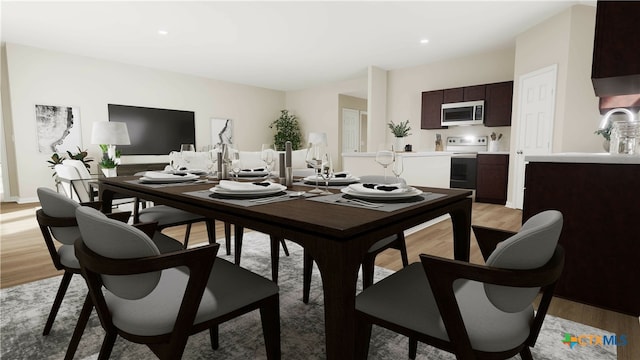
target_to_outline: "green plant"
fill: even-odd
[[[290,112],[287,110],[281,110],[281,114],[280,117],[273,121],[269,126],[271,128],[275,127],[276,132],[274,136],[274,142],[276,149],[280,151],[285,150],[285,145],[286,141],[291,141],[292,145],[292,150],[295,150],[299,149],[302,142],[302,136],[300,126],[296,116],[288,113]]]
[[[88,169],[90,169],[90,164],[88,164],[94,160],[88,157],[88,153],[87,150],[82,150],[78,147],[78,153],[72,153],[67,150],[67,154],[69,159],[79,160],[83,162],[84,166]],[[61,163],[68,158],[63,155],[56,153],[54,153],[48,161],[50,168],[54,169],[56,164],[63,164]],[[52,176],[56,176],[55,170]]]
[[[101,168],[105,168],[109,169],[117,167],[117,163],[112,159],[107,156],[103,156],[103,157],[101,160],[98,164]]]
[[[409,120],[407,120],[396,125],[392,120],[388,125],[388,126],[392,133],[395,137],[405,137],[411,135],[410,130],[412,129],[409,125]]]

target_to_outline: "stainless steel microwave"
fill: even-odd
[[[441,125],[444,126],[471,125],[482,125],[484,118],[484,100],[474,101],[442,104],[441,117]]]

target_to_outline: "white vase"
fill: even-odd
[[[405,141],[404,137],[395,137],[395,140],[393,146],[393,150],[396,152],[400,152],[404,151]]]
[[[492,140],[490,140],[488,146],[488,151],[491,152],[497,152],[498,150],[498,141]]]
[[[117,175],[117,168],[101,168],[102,171],[105,177],[116,177]]]

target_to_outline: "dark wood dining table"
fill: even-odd
[[[255,230],[279,239],[286,239],[299,244],[313,257],[322,277],[324,296],[326,351],[327,359],[344,359],[353,358],[355,343],[355,308],[356,286],[359,268],[369,247],[378,240],[426,222],[446,214],[450,214],[453,228],[453,246],[455,259],[469,261],[472,199],[470,190],[419,187],[422,191],[444,194],[435,200],[417,202],[401,209],[389,212],[366,208],[327,203],[300,198],[249,206],[242,206],[208,198],[189,195],[184,193],[210,189],[213,183],[179,184],[172,186],[150,186],[137,182],[138,177],[100,178],[99,189],[104,211],[111,211],[111,201],[115,194],[131,196],[178,208],[241,227]],[[293,186],[288,190],[305,191],[309,187]]]

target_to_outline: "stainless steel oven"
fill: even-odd
[[[488,143],[488,138],[485,136],[475,137],[477,136],[468,136],[464,137],[448,137],[447,142],[446,151],[452,152],[451,158],[450,181],[450,188],[476,189],[477,156],[477,152],[487,151]]]

